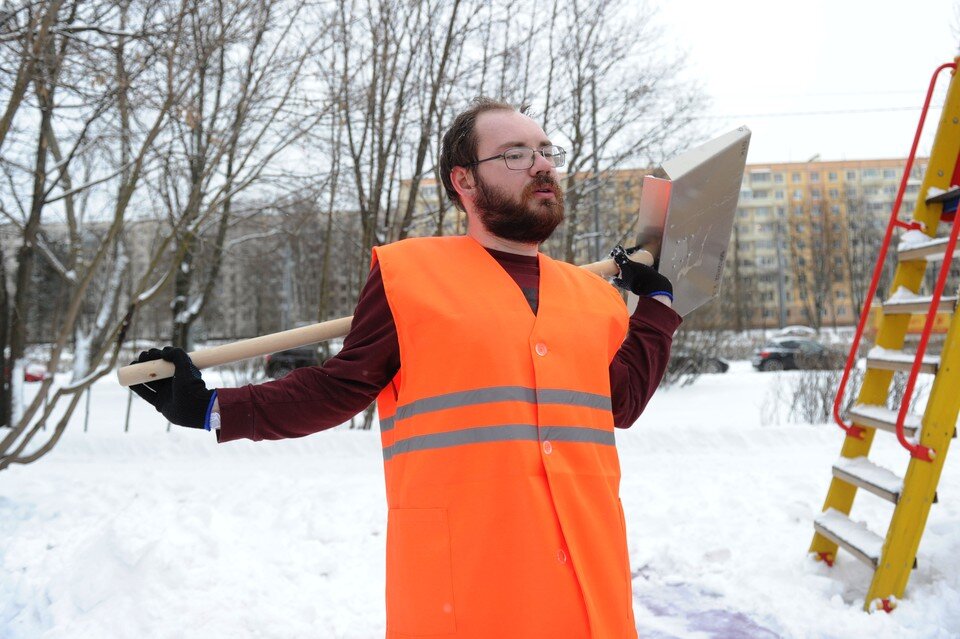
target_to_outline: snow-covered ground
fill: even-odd
[[[0,472],[0,639],[49,637],[366,638],[383,637],[385,507],[378,433],[337,429],[297,441],[217,444],[209,433],[176,428],[167,434],[165,420],[139,399],[133,403],[130,433],[122,432],[128,394],[110,378],[96,384],[90,409],[89,432],[83,433],[83,405],[56,450],[36,464]],[[641,638],[926,638],[960,636],[960,462],[949,458],[905,598],[893,614],[864,614],[861,609],[871,571],[843,551],[833,569],[805,555],[841,443],[841,430],[830,425],[764,424],[760,414],[771,415],[771,403],[796,374],[754,372],[747,362],[735,362],[729,374],[704,376],[694,386],[660,391],[634,428],[618,434],[637,620]],[[862,491],[852,515],[883,534],[893,506]],[[878,434],[872,458],[902,475],[907,458],[890,436]]]

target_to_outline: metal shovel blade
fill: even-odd
[[[638,243],[653,253],[658,270],[670,280],[674,288],[674,310],[683,317],[716,297],[719,293],[740,191],[751,132],[745,127],[740,127],[663,163],[653,176],[645,177],[640,206]],[[631,296],[631,310],[637,301]]]

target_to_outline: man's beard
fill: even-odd
[[[530,244],[540,244],[548,238],[564,218],[564,197],[560,185],[549,175],[538,175],[524,190],[518,200],[510,197],[502,190],[486,183],[477,175],[478,194],[475,203],[479,220],[487,231],[501,239]],[[536,190],[546,188],[553,189],[554,199],[541,199],[534,196]]]

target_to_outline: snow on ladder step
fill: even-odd
[[[878,565],[884,541],[881,537],[868,529],[864,524],[850,520],[846,515],[832,508],[830,508],[814,519],[814,525],[817,532],[846,550],[875,569]]]
[[[900,314],[927,313],[932,303],[932,296],[921,296],[901,286],[890,298],[883,302],[883,313],[889,315]],[[957,306],[957,296],[942,296],[938,308],[938,312],[952,312]]]
[[[848,411],[848,417],[858,424],[887,431],[892,433],[896,433],[897,412],[878,405],[856,404]],[[914,437],[921,426],[921,419],[919,415],[909,413],[905,416],[904,433],[909,437]]]
[[[912,368],[915,358],[915,354],[896,350],[885,349],[880,347],[874,347],[867,353],[867,368],[909,372]],[[939,356],[925,355],[921,367],[920,372],[935,374],[937,372],[940,360]]]
[[[945,191],[934,187],[930,187],[927,192],[928,197],[925,201],[926,204],[938,203],[943,202],[948,202],[959,197],[960,197],[960,187],[956,186],[952,186],[949,190]]]
[[[891,471],[875,464],[866,457],[847,458],[842,456],[833,466],[833,475],[838,478],[850,484],[865,489],[894,504],[898,502],[903,486],[903,480]]]
[[[944,259],[948,241],[948,237],[938,237],[932,238],[921,231],[913,230],[904,233],[898,245],[898,257],[900,261],[905,261],[925,259],[930,262]],[[960,252],[960,243],[955,249],[955,253]]]

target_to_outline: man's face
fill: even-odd
[[[503,239],[525,243],[540,243],[547,239],[564,218],[564,196],[557,178],[556,168],[539,154],[534,154],[534,165],[525,170],[510,170],[501,158],[479,164],[475,168],[477,190],[474,203],[477,216],[487,231]],[[483,113],[477,118],[476,131],[478,141],[477,158],[482,159],[497,155],[512,147],[526,147],[537,149],[551,144],[542,129],[530,118],[514,111],[498,110]]]

